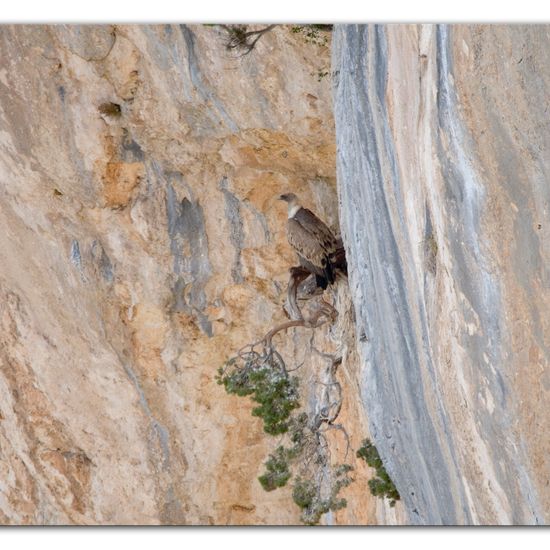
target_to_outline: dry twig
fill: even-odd
[[[247,25],[220,25],[228,34],[228,41],[226,45],[227,49],[232,49],[243,50],[242,56],[249,54],[254,48],[259,39],[266,33],[272,30],[277,25],[273,24],[258,30],[252,31],[247,31]]]

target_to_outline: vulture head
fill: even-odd
[[[293,193],[288,193],[280,195],[279,200],[282,200],[289,203],[297,201],[297,196]]]
[[[298,201],[298,197],[293,193],[288,193],[280,195],[279,199],[288,203],[288,212],[289,218],[293,216],[300,208],[299,202]]]

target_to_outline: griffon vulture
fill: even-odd
[[[300,205],[295,194],[287,193],[278,198],[288,203],[287,237],[290,244],[298,254],[300,265],[315,275],[317,285],[324,289],[335,281],[335,259],[339,246],[343,250],[341,246],[325,223],[318,218],[314,213]]]

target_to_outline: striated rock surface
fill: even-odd
[[[546,26],[361,26],[338,26],[333,37],[333,69],[335,73],[335,109],[341,225],[350,268],[350,289],[355,304],[361,361],[360,387],[375,441],[404,500],[409,522],[427,524],[541,524],[550,521],[550,439],[550,330],[549,315],[550,215],[549,211],[550,139],[547,110],[550,69],[547,56],[550,34]]]
[[[344,238],[350,269],[349,287],[344,279],[323,295],[340,312],[337,321],[314,330],[294,327],[274,338],[290,369],[299,366],[302,402],[308,412],[335,414],[350,436],[350,449],[339,429],[326,431],[333,461],[353,463],[355,482],[343,491],[348,508],[323,517],[324,524],[417,523],[474,524],[547,523],[550,506],[549,391],[548,255],[548,126],[545,122],[550,71],[544,53],[550,44],[547,26],[336,26],[331,44],[313,43],[282,25],[265,34],[247,57],[226,50],[227,35],[220,27],[173,25],[143,26],[26,26],[0,26],[0,524],[297,524],[300,516],[287,487],[267,494],[256,480],[279,439],[266,436],[249,400],[226,394],[214,379],[218,368],[235,352],[287,319],[283,310],[289,267],[297,262],[285,236],[286,205],[276,200],[280,192],[293,191]],[[373,471],[355,459],[355,451],[370,432],[403,498],[394,508],[370,495],[367,482]]]
[[[289,267],[297,262],[285,236],[286,206],[275,198],[290,189],[338,231],[334,130],[330,79],[318,76],[330,66],[329,45],[317,45],[281,26],[263,36],[250,56],[239,57],[225,49],[225,35],[219,28],[194,26],[59,26],[1,26],[0,35],[0,524],[298,524],[300,512],[291,500],[289,487],[266,494],[256,479],[278,439],[266,436],[249,400],[227,395],[215,382],[216,371],[230,355],[286,319],[283,311]],[[304,402],[313,413],[326,405],[326,380],[334,356],[344,357],[336,373],[343,399],[338,422],[346,425],[353,447],[346,458],[344,441],[337,430],[329,435],[334,456],[355,463],[354,451],[369,431],[359,389],[352,306],[345,281],[325,296],[339,307],[338,323],[315,330],[297,328],[275,338],[289,365],[301,365]],[[394,510],[369,496],[367,466],[357,463],[356,482],[344,491],[348,508],[325,518],[326,523],[398,522],[403,514],[400,503]]]

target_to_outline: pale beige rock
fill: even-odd
[[[286,318],[282,310],[289,267],[296,261],[284,235],[285,206],[275,198],[291,189],[336,229],[335,150],[330,79],[317,80],[317,70],[330,67],[329,47],[308,44],[283,26],[265,35],[251,54],[241,59],[224,49],[223,33],[217,28],[176,26],[64,26],[2,26],[0,44],[3,67],[0,71],[0,321],[0,522],[8,524],[294,524],[300,516],[287,488],[266,494],[256,480],[276,439],[265,436],[248,400],[228,395],[214,381],[215,372],[232,353]],[[314,339],[320,351],[343,346],[346,351],[337,375],[345,398],[339,420],[346,424],[354,450],[368,432],[356,382],[360,373],[353,342],[354,334],[350,301],[344,281],[326,298],[344,303],[336,329],[318,328]],[[345,491],[349,507],[328,520],[337,523],[372,523],[385,507],[368,495],[366,466],[357,464],[356,482]],[[311,330],[295,329],[277,337],[288,360],[309,356],[301,371],[314,392],[315,371],[325,367],[326,359],[308,352]],[[342,454],[343,442],[334,433],[334,448]]]
[[[548,179],[550,135],[547,112],[547,92],[550,86],[549,27],[530,25],[339,25],[333,34],[334,70],[340,72],[334,89],[341,227],[348,254],[350,292],[354,299],[358,329],[366,334],[358,343],[364,369],[360,387],[375,441],[398,488],[412,524],[548,524],[550,497],[549,321]]]

